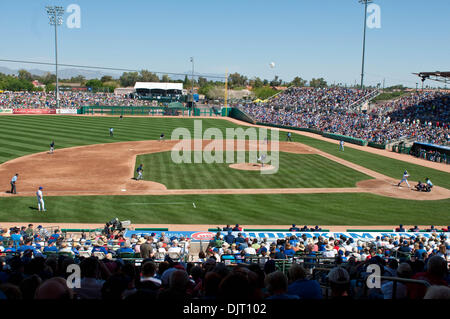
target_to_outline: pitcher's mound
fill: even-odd
[[[250,170],[254,171],[269,170],[276,168],[274,166],[267,164],[264,165],[264,167],[262,167],[262,164],[258,163],[239,163],[235,164],[232,164],[228,166],[231,168],[241,170]]]

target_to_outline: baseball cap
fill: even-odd
[[[41,187],[40,185],[39,189],[43,189],[42,185]]]

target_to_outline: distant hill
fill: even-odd
[[[112,72],[106,72],[98,70],[90,70],[75,68],[61,68],[58,70],[59,78],[64,79],[69,79],[80,75],[84,76],[87,80],[92,79],[99,79],[103,76],[107,75],[117,79],[122,75],[122,72],[118,73]],[[17,75],[19,69],[24,69],[34,75],[40,76],[44,75],[48,72],[54,73],[54,70],[50,71],[33,68],[27,68],[25,67],[17,69],[11,69],[7,67],[0,66],[0,73],[11,75]],[[220,81],[224,81],[225,74],[217,74],[209,73],[201,74],[194,71],[194,77],[202,76],[209,80]],[[172,74],[168,76],[173,80],[184,80],[185,76],[184,74],[176,75]],[[188,72],[184,72],[190,80],[192,72],[186,71]],[[162,73],[157,75],[160,77],[163,75]]]
[[[121,73],[106,72],[94,70],[89,70],[74,68],[60,68],[58,71],[59,78],[65,79],[69,79],[80,75],[84,76],[87,80],[91,79],[100,78],[106,75],[112,76],[114,78],[119,78],[121,75]],[[49,72],[54,73],[54,71],[49,71],[38,69],[32,69],[24,67],[20,69],[24,69],[34,75],[41,76]],[[0,73],[11,75],[13,74],[17,75],[19,69],[15,69],[11,69],[7,67],[0,66]]]

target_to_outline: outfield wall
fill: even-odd
[[[212,117],[216,116],[218,117],[225,116],[218,112],[212,108],[192,108],[194,109],[183,107],[169,107],[137,106],[84,106],[79,109],[78,114],[91,115],[131,115],[154,116],[207,116]]]
[[[8,109],[0,109],[0,114],[20,114],[24,115],[29,114],[42,114],[40,115],[49,114],[78,114],[78,109],[76,108],[57,108],[59,109],[51,108],[16,108],[10,109],[12,108]]]

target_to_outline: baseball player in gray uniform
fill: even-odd
[[[259,162],[261,162],[261,167],[264,167],[264,163],[266,158],[266,155],[265,154],[261,154],[258,159]]]

